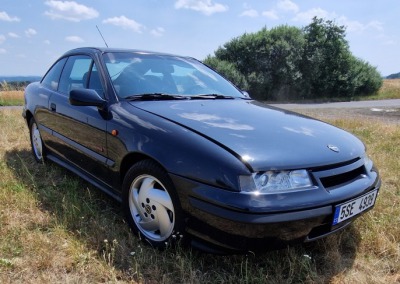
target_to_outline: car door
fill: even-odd
[[[40,85],[38,94],[35,98],[36,104],[35,102],[34,116],[40,130],[42,138],[47,148],[52,148],[53,144],[52,135],[52,115],[49,110],[49,100],[52,95],[57,93],[58,86],[60,77],[67,58],[62,58],[55,63],[48,71],[43,78]]]
[[[52,117],[51,127],[53,131],[53,139],[58,142],[55,143],[54,150],[58,155],[80,170],[108,184],[109,184],[108,177],[107,153],[106,140],[107,114],[96,107],[92,106],[74,106],[69,103],[69,92],[74,89],[87,88],[95,89],[101,97],[105,98],[104,89],[96,65],[90,56],[83,55],[69,56],[62,73],[57,92],[50,97],[49,106]]]

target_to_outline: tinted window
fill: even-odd
[[[194,59],[174,56],[131,53],[122,53],[105,53],[103,57],[115,90],[120,98],[124,98],[136,95],[156,93],[177,94],[187,96],[210,94],[224,95],[234,97],[244,97],[242,93],[233,85],[221,76],[206,66]]]
[[[100,78],[100,77],[95,64],[93,64],[92,69],[90,73],[88,85],[88,88],[91,89],[96,90],[100,97],[104,98],[104,93]]]
[[[43,79],[42,82],[43,85],[55,91],[57,90],[61,72],[62,72],[64,66],[66,61],[66,58],[64,58],[55,63],[47,73]]]
[[[88,76],[90,68],[92,64],[92,59],[87,56],[80,55],[78,56],[71,56],[69,57],[61,76],[59,87],[59,92],[67,94],[73,89],[86,88],[87,84]]]

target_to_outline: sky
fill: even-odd
[[[232,39],[246,33],[256,32],[265,27],[269,29],[282,25],[295,26],[301,28],[309,24],[314,16],[346,26],[346,37],[353,55],[370,63],[384,76],[400,72],[400,28],[399,24],[400,10],[400,0],[394,0],[230,0],[86,0],[68,1],[46,0],[0,0],[0,75],[5,76],[42,76],[57,58],[70,49],[85,46],[105,47],[105,45],[96,27],[100,29],[109,47],[138,49],[164,52],[194,57],[201,60]]]

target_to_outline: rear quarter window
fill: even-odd
[[[46,87],[52,90],[56,91],[58,88],[60,76],[63,69],[66,61],[67,60],[66,58],[62,58],[51,67],[44,77],[41,83]]]

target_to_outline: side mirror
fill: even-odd
[[[100,97],[96,91],[92,89],[75,89],[70,91],[69,96],[69,100],[71,105],[80,106],[94,106],[100,108],[98,109],[103,109],[106,105],[106,100]]]
[[[241,91],[243,95],[247,98],[250,98],[250,96],[248,92],[244,90]]]

